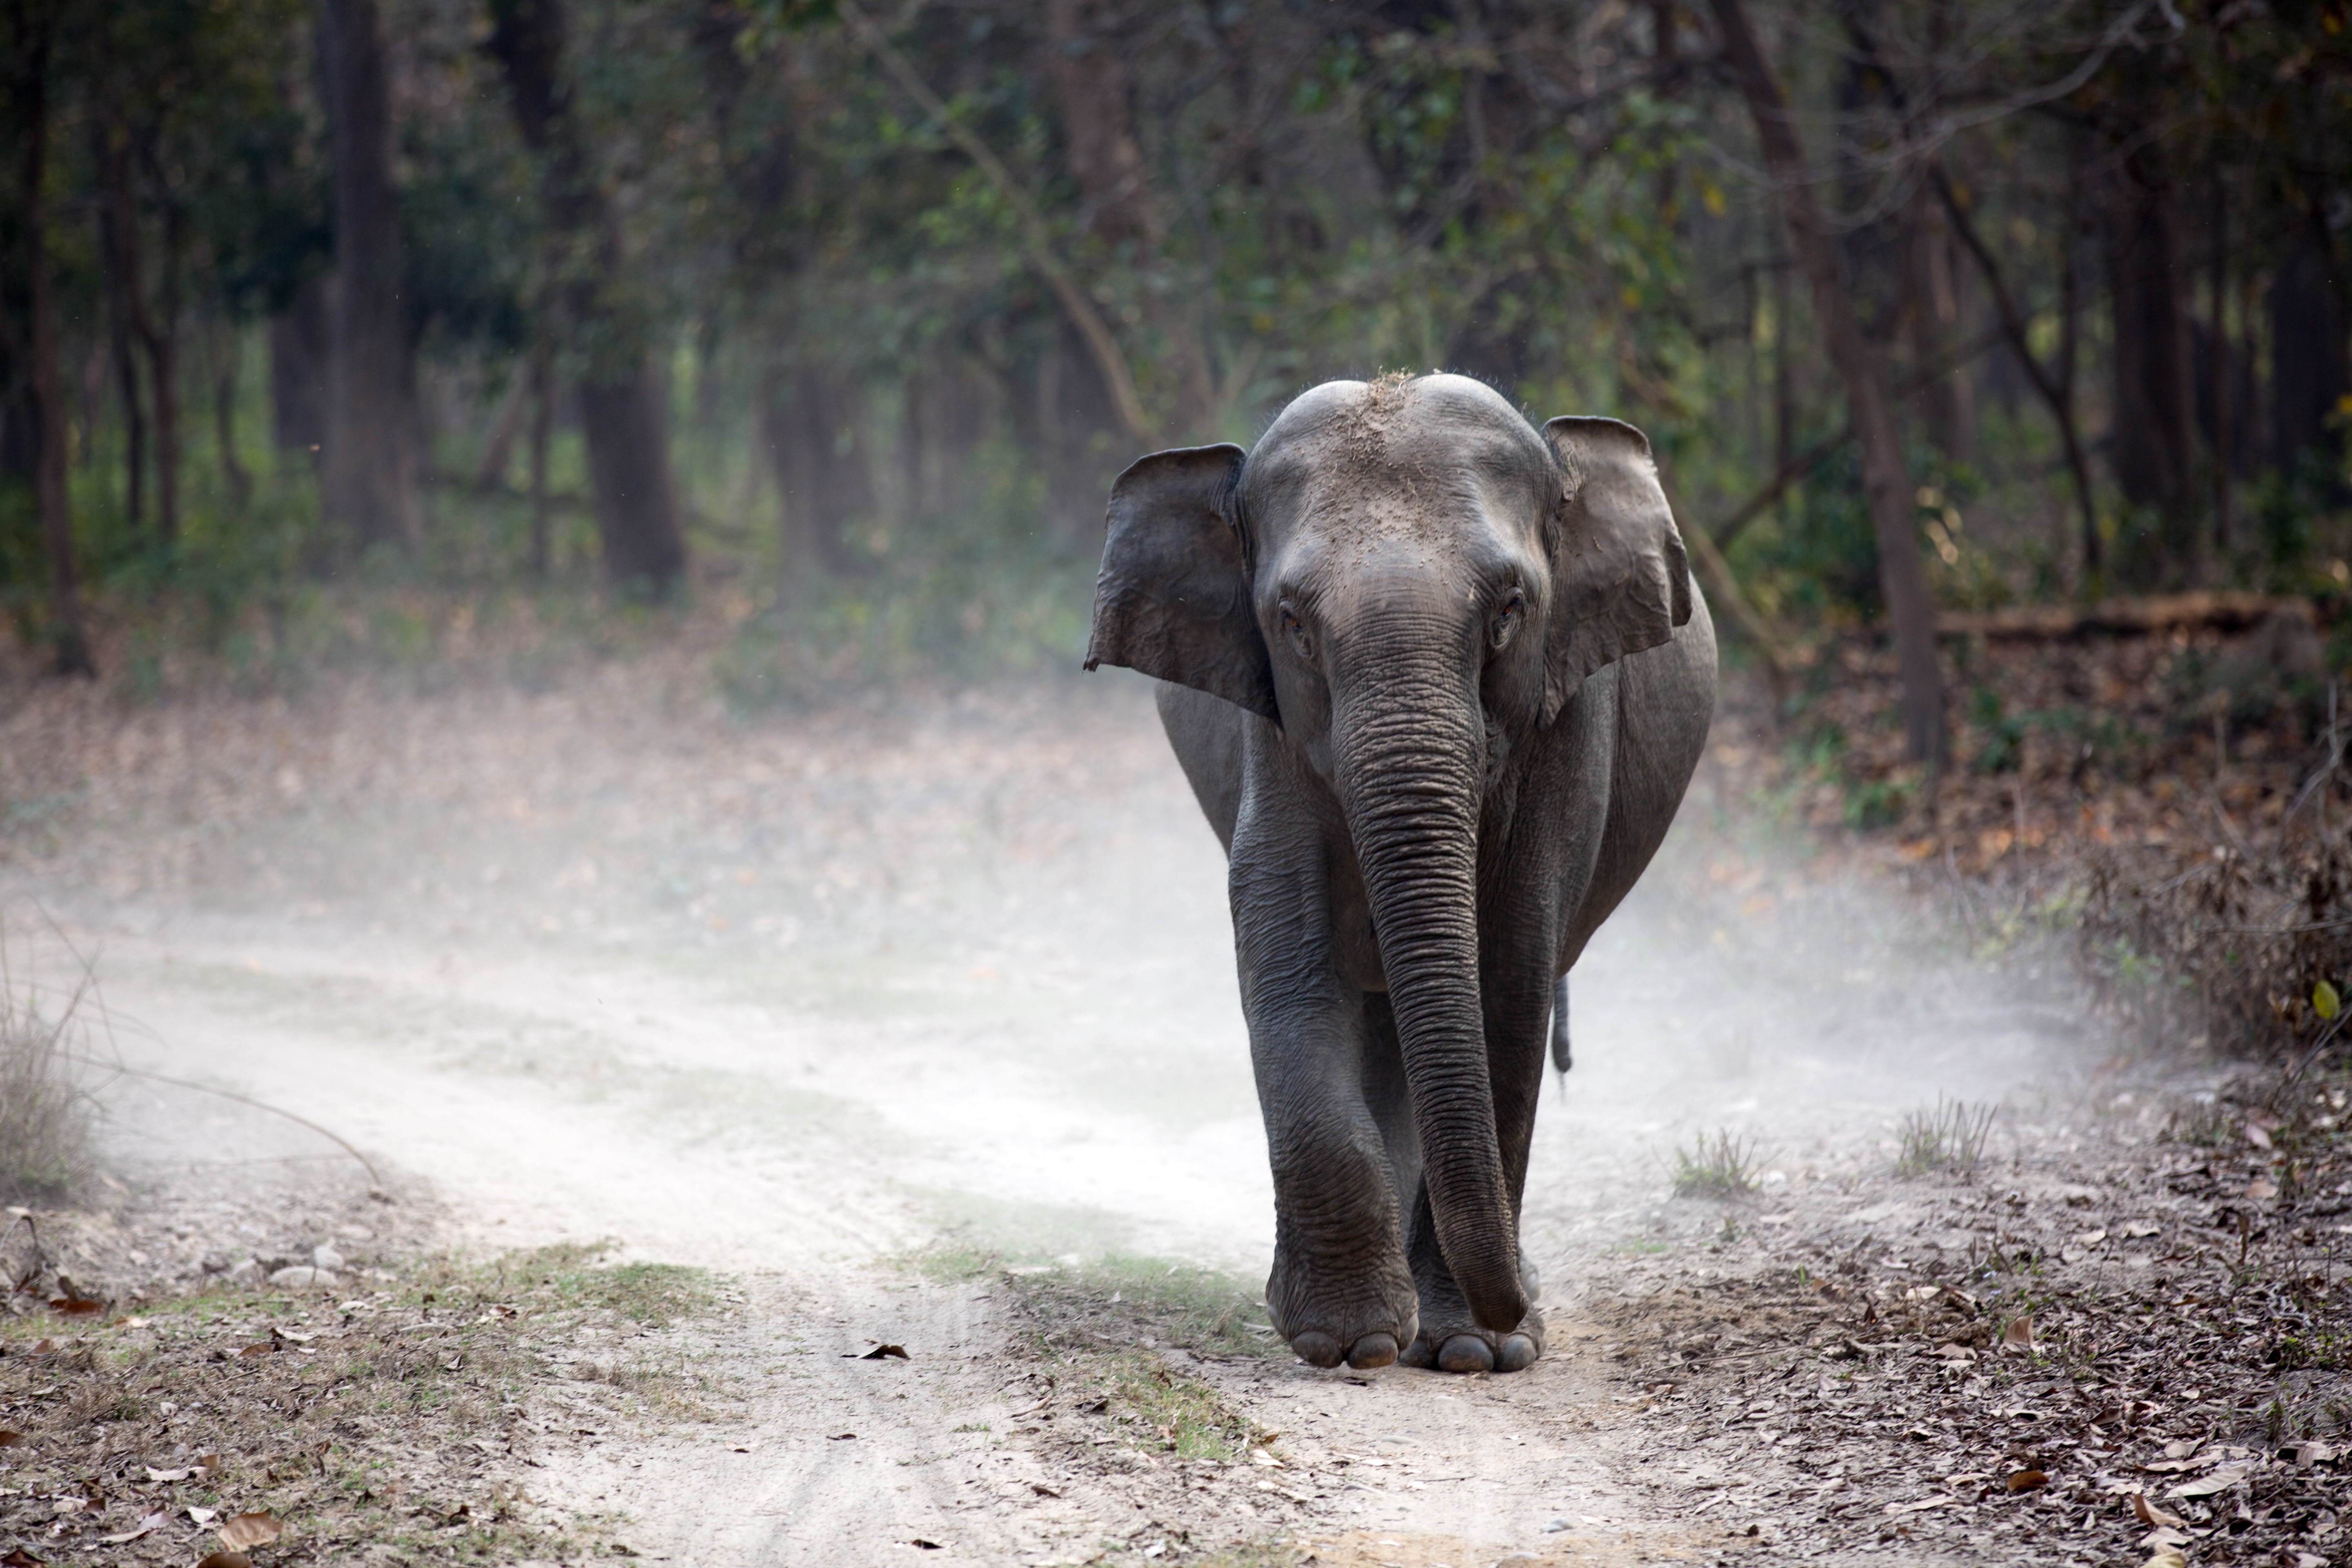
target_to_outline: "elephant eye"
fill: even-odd
[[[1491,626],[1489,635],[1491,646],[1498,651],[1508,644],[1524,618],[1527,604],[1526,595],[1522,590],[1514,588],[1507,595]]]
[[[1313,642],[1290,601],[1286,599],[1279,604],[1278,611],[1282,631],[1300,658],[1311,662],[1313,656]]]

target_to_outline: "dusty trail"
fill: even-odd
[[[214,740],[253,754],[252,789],[203,796],[123,785],[92,830],[0,881],[6,909],[40,905],[99,960],[127,1062],[266,1097],[359,1143],[455,1243],[483,1249],[610,1237],[626,1256],[726,1270],[749,1296],[698,1352],[742,1398],[745,1420],[639,1441],[545,1442],[521,1479],[542,1502],[625,1514],[638,1552],[691,1563],[900,1563],[926,1552],[1002,1563],[1087,1562],[1110,1541],[1148,1556],[1290,1533],[1328,1562],[1406,1563],[1678,1558],[1748,1542],[1746,1521],[1662,1505],[1641,1390],[1608,1358],[1612,1331],[1583,1321],[1587,1298],[1739,1267],[1704,1246],[1717,1214],[1666,1201],[1672,1146],[1706,1127],[1767,1128],[1768,1199],[1867,1179],[1894,1116],[1950,1090],[2065,1115],[2081,1071],[2046,1012],[1982,995],[1963,973],[1889,975],[1883,913],[1790,898],[1694,808],[1663,873],[1604,933],[1577,974],[1578,1068],[1548,1089],[1529,1185],[1528,1232],[1553,1318],[1552,1354],[1518,1378],[1461,1380],[1397,1369],[1366,1377],[1261,1361],[1184,1363],[1281,1437],[1283,1469],[1125,1457],[1054,1430],[989,1278],[938,1284],[892,1260],[945,1244],[1040,1260],[1121,1253],[1264,1275],[1272,1213],[1223,906],[1223,862],[1160,740],[1140,682],[1103,681],[909,700],[894,713],[736,726],[650,687],[532,699],[502,692],[361,703]],[[112,1131],[118,1160],[156,1180],[220,1155],[223,1123],[170,1093],[125,1085]],[[247,1118],[227,1129],[241,1156],[318,1148]],[[908,1362],[852,1360],[876,1341],[905,1344]]]

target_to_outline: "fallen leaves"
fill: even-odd
[[[2165,1495],[2174,1498],[2196,1498],[2208,1496],[2226,1490],[2246,1479],[2251,1470],[2250,1464],[2239,1462],[2215,1469],[2210,1474],[2171,1488]]]
[[[853,1352],[845,1358],[875,1361],[892,1358],[909,1361],[908,1353],[902,1345],[892,1343],[877,1343],[872,1350],[861,1354]]]
[[[129,1531],[102,1537],[103,1542],[110,1544],[121,1544],[142,1537],[163,1527],[169,1522],[169,1515],[159,1509],[145,1515]]]
[[[2151,1502],[2143,1492],[2133,1492],[2130,1499],[2135,1514],[2140,1522],[2152,1528],[2180,1529],[2185,1527],[2186,1521],[2181,1518]]]
[[[2035,1348],[2033,1319],[2030,1314],[2021,1314],[2010,1321],[2002,1331],[2000,1341],[2002,1350],[2031,1352]]]
[[[253,1568],[250,1558],[239,1552],[223,1551],[211,1553],[199,1562],[196,1568]]]
[[[2029,1468],[2016,1471],[2008,1476],[2005,1483],[2007,1490],[2013,1494],[2042,1489],[2047,1485],[2049,1478],[2046,1473],[2039,1469]]]
[[[278,1520],[267,1512],[247,1512],[233,1516],[221,1525],[217,1534],[224,1545],[233,1551],[273,1543],[280,1539],[283,1528]]]

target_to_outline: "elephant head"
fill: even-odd
[[[1167,451],[1139,459],[1114,484],[1087,668],[1108,662],[1209,692],[1271,721],[1332,790],[1358,857],[1399,1037],[1440,1246],[1480,1325],[1507,1332],[1525,1313],[1511,1203],[1497,1142],[1481,1006],[1476,918],[1477,837],[1484,798],[1507,773],[1510,752],[1555,719],[1591,671],[1667,639],[1692,614],[1686,560],[1643,434],[1610,418],[1554,418],[1539,434],[1491,387],[1460,376],[1323,384],[1289,404],[1250,454],[1230,445]]]

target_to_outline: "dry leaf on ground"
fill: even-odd
[[[278,1521],[266,1511],[234,1515],[220,1527],[219,1537],[225,1545],[233,1550],[273,1543],[280,1538],[282,1528]]]
[[[168,1522],[168,1515],[160,1510],[149,1513],[129,1531],[100,1538],[108,1544],[119,1544],[138,1539],[161,1528]]]
[[[2141,1523],[2154,1527],[2178,1529],[2185,1527],[2185,1521],[2158,1505],[2150,1502],[2144,1493],[2134,1493],[2131,1497],[2132,1507]]]

